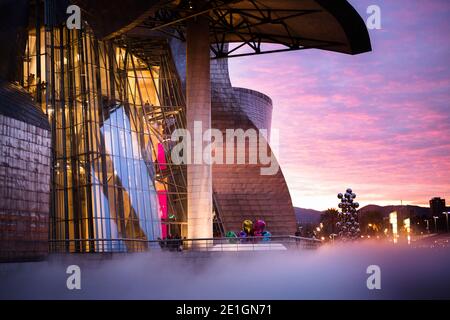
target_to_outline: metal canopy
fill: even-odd
[[[98,30],[100,38],[110,38],[125,34],[139,35],[141,37],[174,37],[184,40],[186,21],[201,15],[209,17],[210,23],[210,39],[212,51],[217,58],[314,48],[350,54],[356,54],[371,51],[370,39],[364,21],[350,4],[345,0],[218,0],[190,1],[186,0],[170,1],[134,1],[124,18],[124,6],[129,1],[119,0],[109,0],[103,15],[94,14],[99,2],[93,8],[92,1],[73,0],[84,9],[90,24],[99,26]],[[225,43],[240,43],[230,51],[226,50]],[[277,44],[276,48],[264,49],[263,43]],[[100,26],[106,24],[105,19],[115,22],[105,27]],[[122,3],[116,7],[115,2]]]

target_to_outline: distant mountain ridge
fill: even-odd
[[[364,214],[372,211],[376,211],[380,212],[385,217],[389,216],[390,213],[394,211],[400,212],[409,213],[414,216],[419,216],[421,217],[430,215],[430,208],[411,205],[390,205],[386,206],[372,205],[373,204],[362,207],[358,211],[359,213]],[[312,209],[307,209],[298,207],[294,207],[295,211],[296,218],[298,223],[303,224],[311,223],[312,224],[316,224],[320,222],[321,214],[325,211],[321,211]]]
[[[301,208],[297,207],[294,207],[296,218],[298,223],[303,224],[309,224],[307,223],[315,224],[319,223],[320,219],[320,217],[323,212],[318,210]]]
[[[362,214],[372,211],[376,211],[381,212],[384,217],[388,217],[391,212],[395,211],[399,212],[408,213],[412,216],[417,216],[422,217],[430,215],[430,208],[411,205],[392,205],[384,206],[372,205],[368,205],[363,207],[358,211]]]

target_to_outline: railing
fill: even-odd
[[[61,253],[69,252],[88,253],[100,253],[160,251],[183,251],[220,252],[253,251],[280,251],[304,249],[316,249],[321,245],[321,241],[316,239],[306,238],[294,236],[272,236],[268,237],[227,238],[176,239],[152,240],[126,239],[82,239],[60,240],[49,240],[50,252]]]

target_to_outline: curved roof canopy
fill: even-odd
[[[345,0],[187,0],[163,1],[136,0],[132,1],[118,0],[72,0],[82,8],[89,23],[100,38],[112,38],[125,33],[140,37],[160,35],[176,37],[184,40],[186,22],[200,15],[207,16],[210,21],[210,38],[213,51],[217,57],[242,55],[235,52],[240,48],[246,46],[252,50],[244,55],[271,52],[315,48],[349,54],[357,54],[371,51],[370,39],[364,21],[350,4]],[[260,44],[269,43],[281,45],[280,49],[265,51]],[[227,52],[224,48],[224,43],[242,43],[237,47]]]

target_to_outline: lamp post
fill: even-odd
[[[332,233],[332,235],[331,233],[329,237],[332,239],[332,243],[334,243],[335,237],[338,235],[334,233]]]
[[[448,214],[450,214],[450,212],[444,212],[441,214],[445,214],[446,216],[446,230],[448,234],[449,231],[449,225],[448,218]]]
[[[437,216],[433,216],[435,227],[435,233],[437,233],[437,219],[439,219],[439,217]]]

